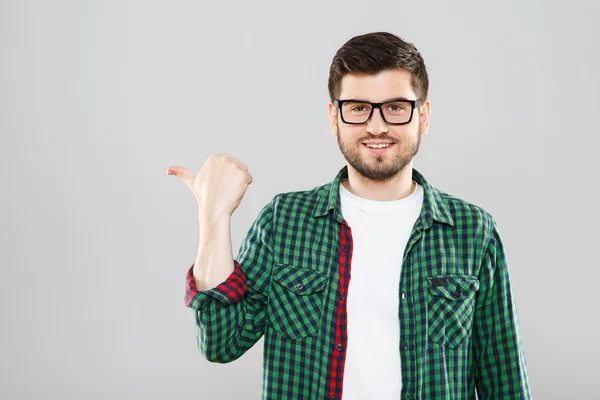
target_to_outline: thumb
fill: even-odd
[[[167,175],[173,175],[178,177],[182,179],[190,188],[195,178],[195,174],[191,172],[187,169],[185,167],[179,166],[172,166],[168,168],[167,169]]]

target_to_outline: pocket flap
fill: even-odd
[[[429,293],[434,296],[438,296],[446,298],[453,301],[459,301],[464,299],[479,289],[479,280],[477,277],[470,275],[454,274],[446,275],[438,275],[427,277],[429,288]]]
[[[303,267],[287,264],[278,264],[274,271],[273,280],[290,290],[300,295],[318,292],[323,290],[328,279],[328,275]]]

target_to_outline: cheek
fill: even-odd
[[[361,139],[365,137],[365,131],[359,127],[351,127],[342,125],[338,125],[337,132],[346,143],[358,143]]]
[[[411,123],[409,124],[395,127],[395,129],[389,131],[390,136],[396,138],[398,138],[401,142],[410,137],[415,135],[415,133],[418,133],[418,127],[417,125],[413,126],[411,121]]]

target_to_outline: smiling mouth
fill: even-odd
[[[372,151],[376,153],[382,153],[390,149],[395,145],[394,143],[390,143],[388,146],[378,147],[370,147],[366,145],[368,144],[362,143],[363,146]]]

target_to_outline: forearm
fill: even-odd
[[[230,229],[231,216],[229,215],[214,218],[204,215],[201,209],[199,216],[199,241],[198,250],[193,270],[194,279],[196,284],[197,290],[202,291],[214,288],[227,279],[227,278],[234,270],[234,265]]]

